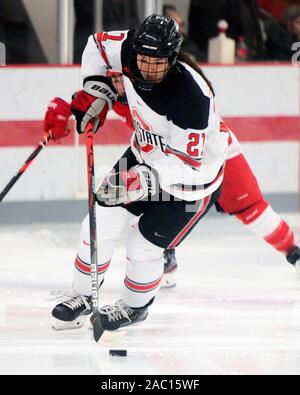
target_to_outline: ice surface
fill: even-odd
[[[139,326],[126,329],[125,334],[117,348],[128,349],[128,358],[111,358],[107,349],[93,343],[91,331],[86,328],[65,332],[54,332],[51,328],[51,310],[54,304],[45,298],[52,289],[70,288],[72,277],[72,268],[79,229],[79,225],[49,225],[13,227],[0,227],[1,258],[0,267],[0,374],[207,374],[300,374],[300,282],[293,269],[282,256],[246,230],[234,219],[218,217],[205,219],[177,251],[179,265],[178,286],[170,290],[161,290],[146,322]],[[101,296],[101,305],[117,300],[124,275],[125,264],[123,243],[121,242],[105,281]],[[286,217],[299,235],[299,214]]]

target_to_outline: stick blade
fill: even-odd
[[[102,336],[105,330],[102,327],[99,313],[94,313],[91,318],[90,320],[93,327],[93,332],[94,340],[98,343]]]

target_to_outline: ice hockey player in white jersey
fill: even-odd
[[[295,233],[288,223],[277,213],[273,209],[263,196],[256,178],[245,157],[237,138],[230,129],[229,148],[227,152],[225,169],[221,195],[216,203],[217,210],[223,214],[234,215],[251,231],[285,256],[288,262],[294,266],[300,278],[300,252]],[[45,116],[44,130],[50,131],[57,139],[65,137],[68,132],[68,120],[71,114],[70,105],[60,98],[56,98],[51,101]],[[124,88],[123,77],[121,73],[110,70],[107,74],[117,91],[118,98],[112,110],[118,114],[131,130],[135,132],[130,110],[128,106]],[[161,284],[161,288],[168,288],[176,286],[177,261],[174,249],[164,251],[164,275]],[[66,291],[54,291],[49,298],[59,300],[66,295]]]
[[[93,120],[95,133],[104,124],[108,109],[112,108],[116,98],[116,90],[105,74],[111,69],[121,72],[124,76],[125,91],[135,127],[131,145],[108,175],[97,192],[97,222],[99,245],[98,264],[99,284],[103,282],[105,273],[109,267],[116,244],[121,234],[127,233],[126,248],[127,259],[126,276],[120,300],[99,310],[103,329],[112,330],[147,319],[148,309],[158,292],[164,268],[163,251],[168,248],[174,248],[182,242],[218,199],[221,189],[229,135],[220,125],[220,118],[215,105],[213,89],[201,70],[190,65],[180,50],[183,41],[174,19],[153,15],[146,19],[136,31],[122,31],[96,34],[90,37],[83,54],[82,63],[83,90],[77,92],[71,103],[71,110],[76,119],[78,132],[83,134],[88,123]],[[89,233],[89,223],[87,218],[83,221],[75,266],[73,285],[75,296],[57,305],[52,312],[54,329],[73,329],[81,326],[83,317],[91,312],[91,296]],[[134,218],[138,219],[134,227],[129,226]]]
[[[284,255],[289,263],[296,268],[296,271],[300,278],[300,249],[298,245],[295,233],[288,223],[275,211],[264,197],[254,174],[243,153],[242,147],[234,133],[228,129],[230,135],[221,194],[215,205],[217,210],[223,214],[228,214],[234,216],[238,219],[251,231],[266,242],[276,250]],[[127,104],[124,87],[123,78],[120,73],[110,72],[111,79],[118,93],[118,100],[113,109],[120,116],[130,129],[134,130],[131,114]],[[160,288],[169,288],[176,286],[176,275],[177,263],[175,249],[164,250],[164,274]],[[62,109],[59,109],[58,114],[62,113]],[[222,128],[227,128],[223,122]]]

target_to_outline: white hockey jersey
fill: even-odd
[[[94,76],[105,76],[109,69],[120,72],[124,75],[124,85],[135,128],[131,143],[132,149],[139,163],[144,163],[155,169],[158,174],[160,186],[166,192],[180,199],[188,201],[200,200],[216,191],[222,183],[229,136],[228,132],[220,127],[221,120],[216,107],[213,94],[204,79],[193,69],[185,63],[177,62],[173,72],[167,79],[156,88],[150,91],[141,91],[132,82],[130,76],[130,50],[133,31],[116,31],[107,33],[98,33],[89,37],[82,59],[82,79]]]

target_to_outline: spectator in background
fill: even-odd
[[[179,31],[182,35],[186,35],[186,23],[183,17],[178,11],[176,7],[170,4],[165,4],[163,7],[163,14],[164,16],[169,17],[175,19],[179,27]]]
[[[0,41],[4,43],[6,47],[6,63],[10,64],[15,63],[47,63],[46,57],[38,39],[32,24],[23,3],[20,0],[0,1]]]
[[[299,0],[258,0],[258,4],[260,8],[266,11],[271,15],[281,24],[283,24],[283,22],[285,11],[288,6],[292,4],[299,4]]]
[[[103,26],[106,31],[119,30],[136,29],[140,24],[138,13],[137,0],[103,0]]]
[[[168,4],[167,4],[163,6],[163,15],[167,17],[170,17],[175,19],[179,26],[179,30],[182,35],[184,39],[182,46],[182,50],[191,56],[196,60],[201,62],[206,60],[205,55],[205,53],[200,51],[200,50],[197,46],[192,40],[188,38],[186,31],[186,23],[182,15],[180,14],[175,6]]]
[[[74,46],[74,60],[73,58],[74,63],[81,63],[81,57],[89,36],[94,33],[94,0],[74,0],[74,6],[76,21],[75,26],[75,30],[74,35],[75,33]]]
[[[208,43],[209,39],[218,36],[218,29],[217,25],[219,21],[223,19],[228,22],[229,28],[227,33],[229,37],[234,39],[238,43],[240,35],[244,37],[249,53],[249,60],[254,60],[263,58],[264,52],[264,43],[259,18],[259,10],[256,0],[191,0],[189,15],[189,38],[197,44],[200,50],[204,52],[207,59]]]
[[[137,1],[135,0],[103,0],[103,18],[102,22],[103,26],[103,30],[109,31],[116,30],[120,30],[136,28],[140,24],[138,16]],[[95,10],[95,0],[75,0],[74,4],[76,20],[75,29],[74,52],[74,63],[81,63],[81,57],[89,36],[95,32],[94,14]]]
[[[293,5],[289,7],[288,7],[285,12],[284,19],[288,32],[292,35],[292,40],[293,42],[300,41],[300,5]]]
[[[283,10],[282,8],[278,8],[278,16],[280,13],[281,24],[268,12],[263,9],[260,9],[260,17],[264,27],[266,52],[265,56],[266,60],[290,61],[293,55],[292,48],[293,43],[300,40],[300,4],[292,4],[284,10],[283,16],[282,14]],[[276,2],[275,0],[274,7],[277,3],[283,6],[283,2]]]

